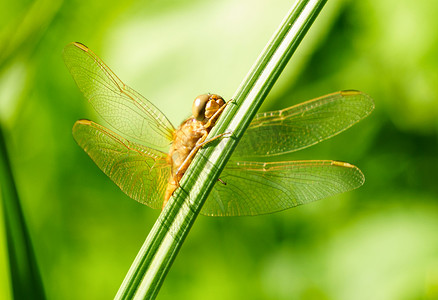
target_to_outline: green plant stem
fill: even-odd
[[[327,0],[299,0],[288,13],[271,39],[236,92],[231,102],[210,134],[210,137],[227,132],[229,137],[221,139],[219,143],[213,147],[206,147],[200,150],[183,177],[180,188],[173,195],[160,215],[139,252],[125,278],[115,298],[120,299],[151,299],[155,298],[174,260],[209,193],[218,179],[221,171],[224,167],[230,156],[261,104],[297,47],[324,5]]]
[[[4,220],[5,224],[10,273],[11,275],[12,291],[15,299],[45,299],[44,291],[37,265],[31,242],[20,203],[10,163],[2,128],[0,127],[0,187],[3,205]]]

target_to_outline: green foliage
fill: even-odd
[[[438,98],[436,92],[438,35],[435,24],[438,3],[424,0],[411,2],[369,0],[365,1],[329,1],[260,111],[279,109],[338,90],[352,88],[368,92],[376,102],[376,112],[357,126],[328,141],[288,156],[292,159],[337,159],[354,163],[365,173],[366,183],[360,190],[277,214],[251,218],[198,218],[167,277],[160,293],[161,299],[291,299],[434,299],[438,297],[437,239],[438,219],[436,172]],[[188,116],[193,97],[204,92],[216,92],[229,99],[290,5],[290,1],[249,1],[173,1],[131,2],[65,1],[50,25],[39,27],[43,32],[33,51],[26,51],[8,61],[0,76],[0,108],[18,190],[48,297],[52,299],[107,299],[114,296],[147,231],[151,228],[159,213],[129,199],[106,178],[76,144],[70,134],[72,125],[80,117],[96,118],[73,83],[61,57],[62,48],[71,41],[81,41],[95,50],[124,81],[147,97],[169,116],[175,125]],[[2,13],[1,28],[24,15],[27,2],[9,1]]]
[[[2,211],[4,217],[5,239],[7,251],[6,250],[8,264],[4,264],[6,271],[9,271],[10,277],[8,282],[11,288],[11,293],[14,299],[45,299],[44,291],[36,262],[32,244],[24,218],[13,175],[2,129],[0,127],[0,181],[2,205]],[[3,290],[8,294],[8,288],[5,283]]]

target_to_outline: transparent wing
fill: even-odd
[[[240,216],[265,214],[283,210],[351,190],[360,187],[364,182],[364,176],[358,168],[350,164],[336,161],[295,161],[266,163],[254,162],[240,162],[230,161],[220,176],[226,184],[217,183],[203,207],[201,213],[205,215],[216,216]]]
[[[242,138],[233,154],[234,158],[252,157],[256,156],[277,155],[296,151],[308,147],[331,137],[347,129],[368,115],[374,108],[374,104],[371,98],[365,94],[358,91],[341,91],[299,104],[283,110],[257,114]]]
[[[144,145],[162,148],[167,147],[172,139],[174,128],[168,119],[150,102],[138,93],[123,83],[105,64],[102,60],[83,44],[77,43],[71,43],[65,47],[63,54],[64,60],[70,72],[77,84],[79,88],[101,117],[114,129],[122,135],[131,140]]]
[[[92,159],[101,170],[113,181],[130,197],[143,204],[145,204],[153,208],[161,208],[164,197],[164,193],[167,185],[167,180],[170,173],[170,167],[166,161],[166,154],[160,151],[149,148],[127,140],[102,126],[88,120],[78,120],[73,127],[73,136],[77,142]]]

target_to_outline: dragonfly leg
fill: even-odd
[[[218,180],[221,184],[226,185],[228,184],[220,178],[218,178]]]
[[[225,108],[233,99],[230,99],[221,107],[213,114],[204,126],[206,129],[212,127],[218,118]]]
[[[179,188],[179,182],[182,177],[193,159],[193,158],[200,148],[201,148],[205,145],[214,141],[226,135],[230,134],[229,132],[223,133],[216,136],[210,139],[206,140],[208,133],[209,132],[205,132],[203,136],[199,139],[196,145],[185,159],[178,169],[175,174],[175,180]]]
[[[163,210],[168,201],[176,189],[179,188],[179,181],[176,181],[171,174],[165,193],[164,202],[163,200],[162,210]],[[221,179],[219,178],[218,177],[218,181],[224,185],[227,185],[227,183]]]
[[[226,133],[219,134],[214,137],[210,139],[205,141],[205,137],[204,139],[200,144],[198,140],[198,142],[194,149],[198,149],[196,151],[203,147],[203,146],[208,144],[220,138],[231,134],[230,132],[224,132]]]

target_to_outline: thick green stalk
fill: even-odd
[[[12,292],[15,299],[45,299],[45,295],[29,234],[27,229],[14,180],[2,128],[0,126],[0,186],[6,232],[9,266],[11,277]]]
[[[209,193],[213,187],[232,152],[260,106],[300,42],[321,10],[327,0],[299,0],[288,13],[271,39],[236,92],[232,101],[228,106],[211,132],[210,137],[226,132],[229,136],[222,139],[213,147],[206,147],[200,150],[183,177],[180,188],[176,191],[159,217],[134,261],[117,294],[115,299],[152,299],[156,297],[167,273]]]

